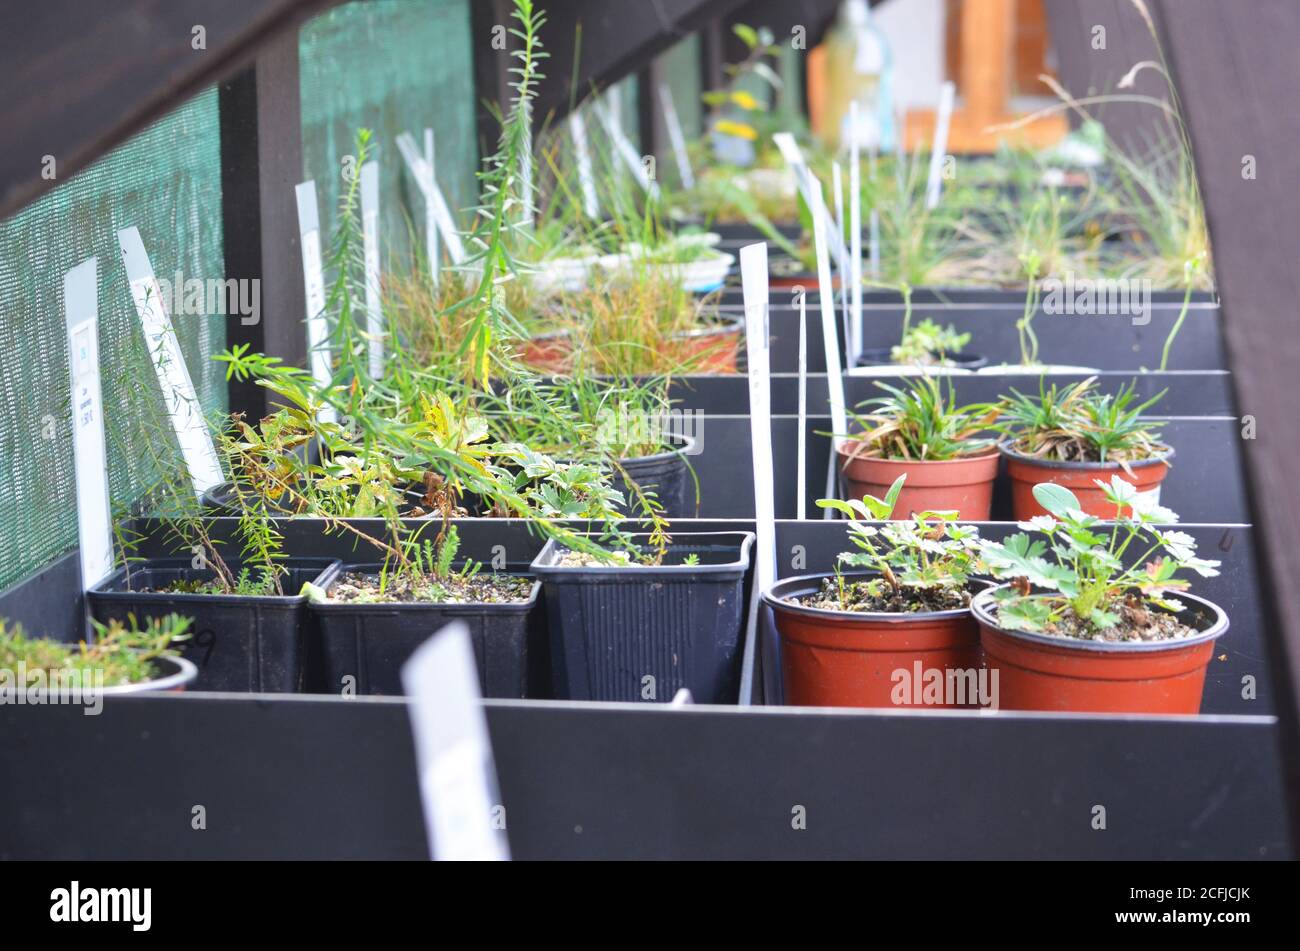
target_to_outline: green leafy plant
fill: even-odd
[[[980,554],[994,577],[1012,582],[996,594],[997,622],[1008,629],[1098,640],[1156,640],[1189,635],[1190,631],[1173,616],[1186,606],[1170,595],[1190,587],[1178,574],[1188,570],[1202,577],[1215,577],[1219,562],[1197,558],[1194,538],[1183,532],[1156,527],[1178,521],[1176,514],[1143,497],[1134,486],[1115,475],[1109,483],[1095,480],[1116,510],[1114,525],[1106,532],[1100,519],[1083,513],[1072,491],[1049,482],[1033,487],[1034,498],[1050,513],[1019,524],[1024,531],[999,542],[984,540]]]
[[[962,351],[971,339],[971,333],[958,333],[952,325],[942,326],[930,318],[925,318],[918,324],[906,330],[900,343],[891,349],[891,359],[896,363],[907,365],[943,365]]]
[[[998,427],[1009,438],[1011,448],[1021,454],[1044,460],[1066,462],[1116,462],[1127,469],[1127,464],[1166,454],[1170,449],[1158,440],[1163,422],[1146,419],[1144,414],[1163,397],[1166,390],[1139,404],[1134,381],[1111,395],[1096,391],[1097,378],[1091,378],[1061,387],[1054,383],[1048,386],[1042,377],[1037,396],[1023,394],[1012,388],[1010,396],[1003,398],[1004,416]]]
[[[886,391],[888,395],[859,403],[859,408],[871,408],[869,413],[852,412],[849,416],[859,432],[849,437],[855,442],[854,457],[931,461],[949,460],[988,452],[995,440],[979,435],[991,428],[1000,413],[997,404],[956,405],[950,390],[947,394],[936,376],[916,377],[904,390],[878,380],[876,386]]]
[[[172,646],[187,638],[192,620],[174,614],[151,619],[141,628],[132,614],[125,624],[115,620],[105,625],[92,621],[97,635],[93,641],[74,644],[27,636],[20,625],[12,625],[0,618],[0,669],[16,671],[22,663],[29,679],[54,672],[79,674],[83,685],[88,679],[102,672],[104,686],[116,686],[150,680],[157,674],[153,662],[161,657],[177,656],[179,652]],[[29,684],[15,684],[21,690]]]
[[[839,554],[833,579],[828,578],[821,597],[833,593],[835,604],[843,611],[920,611],[962,607],[969,602],[969,582],[979,567],[977,527],[957,523],[957,512],[928,511],[914,514],[909,520],[889,521],[907,476],[903,475],[894,481],[883,500],[867,494],[861,499],[819,499],[817,505],[842,513],[850,519],[848,535],[856,550]],[[841,571],[842,566],[867,569],[880,575],[864,581],[848,581]],[[869,525],[868,521],[886,521],[880,527]]]

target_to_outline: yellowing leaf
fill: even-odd
[[[758,138],[756,130],[747,124],[730,120],[724,119],[718,121],[714,127],[716,132],[726,135],[730,135],[750,141],[754,141]]]
[[[753,95],[743,90],[736,90],[730,94],[731,101],[747,111],[752,111],[759,108],[759,104]]]

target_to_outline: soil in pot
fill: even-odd
[[[193,619],[190,638],[179,645],[184,658],[198,667],[193,689],[232,692],[297,692],[303,685],[306,599],[300,592],[304,583],[320,583],[338,564],[329,559],[290,559],[283,563],[288,570],[281,580],[282,594],[210,594],[214,574],[210,568],[194,568],[187,559],[155,559],[121,568],[87,593],[92,617],[101,622],[116,620],[126,622],[131,614],[141,622],[173,613]],[[240,562],[231,560],[226,564],[237,577],[244,570]]]
[[[524,342],[521,359],[524,364],[537,371],[554,375],[566,375],[572,371],[574,356],[572,336],[568,330],[557,330],[533,335]]]
[[[986,521],[990,518],[994,484],[999,466],[999,453],[997,449],[972,456],[940,461],[902,460],[871,458],[857,454],[861,444],[854,440],[845,440],[837,446],[845,498],[862,498],[866,493],[882,499],[900,474],[907,477],[895,507],[895,518],[925,511],[957,511],[959,520]]]
[[[1177,616],[1143,605],[1125,605],[1120,626],[1093,640],[1070,635],[1069,627],[1053,633],[1032,633],[1004,628],[999,624],[993,588],[972,600],[972,613],[979,625],[986,666],[998,672],[999,705],[1004,709],[1073,712],[1193,714],[1199,713],[1207,667],[1216,641],[1228,628],[1228,617],[1216,604],[1183,592],[1176,596],[1186,607]]]
[[[1093,480],[1100,480],[1107,483],[1116,475],[1135,486],[1143,497],[1158,501],[1161,484],[1169,470],[1174,453],[1172,449],[1152,459],[1129,463],[1127,472],[1120,464],[1081,461],[1063,462],[1036,459],[1018,452],[1005,442],[1000,448],[1007,461],[1007,473],[1011,483],[1013,517],[1017,520],[1026,520],[1034,516],[1048,514],[1033,496],[1033,485],[1050,482],[1068,488],[1074,493],[1085,513],[1104,519],[1115,519],[1115,506],[1107,501],[1104,492]]]
[[[696,703],[736,703],[738,694],[745,614],[745,587],[754,535],[748,532],[696,533],[675,533],[661,564],[598,564],[588,557],[577,556],[552,539],[534,561],[530,570],[542,579],[552,641],[553,678],[557,698],[600,701],[669,702],[680,688],[689,688]],[[637,545],[646,546],[647,536],[632,536]]]
[[[483,696],[516,699],[545,694],[548,662],[544,614],[540,607],[540,586],[532,579],[515,574],[480,572],[471,578],[420,579],[398,574],[387,575],[381,584],[379,564],[344,565],[322,585],[326,600],[313,602],[308,608],[317,625],[313,640],[311,689],[336,694],[348,688],[361,695],[402,695],[401,667],[421,644],[449,622],[460,620],[469,628]]]
[[[869,572],[844,573],[847,611],[834,576],[804,575],[779,582],[764,592],[764,602],[772,608],[781,642],[782,671],[786,704],[800,706],[891,707],[973,707],[991,704],[986,675],[981,684],[979,634],[968,607],[974,589],[944,589],[878,598],[868,593]]]

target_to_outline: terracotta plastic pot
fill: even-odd
[[[780,639],[785,703],[800,706],[886,707],[973,707],[981,705],[977,684],[981,666],[978,628],[967,609],[913,614],[841,612],[793,604],[787,599],[817,593],[825,575],[808,575],[782,580],[764,592],[763,601],[773,609]],[[870,572],[846,573],[845,579],[862,580],[871,577]],[[953,685],[942,692],[926,689],[935,682]]]
[[[986,667],[998,671],[998,705],[1003,709],[1069,712],[1192,714],[1199,713],[1207,666],[1213,653],[1215,640],[1228,630],[1228,618],[1221,608],[1207,600],[1183,593],[1177,596],[1187,607],[1179,618],[1201,632],[1197,636],[1173,642],[1107,643],[1003,629],[998,625],[993,597],[995,588],[975,597],[970,608],[979,625]]]
[[[1109,483],[1113,475],[1119,475],[1123,480],[1134,484],[1139,492],[1158,502],[1160,485],[1170,468],[1169,463],[1174,454],[1172,449],[1158,458],[1131,464],[1131,475],[1115,463],[1057,462],[1037,460],[1017,452],[1004,443],[1000,448],[1007,461],[1007,473],[1011,481],[1013,517],[1018,521],[1049,513],[1035,500],[1032,491],[1035,484],[1053,483],[1070,489],[1079,500],[1081,509],[1087,514],[1106,519],[1114,519],[1117,515],[1114,505],[1107,502],[1103,490],[1093,481],[1098,479]]]
[[[523,345],[522,362],[536,370],[556,374],[567,374],[572,370],[573,358],[573,345],[570,333],[566,330],[557,330],[536,335],[528,339]]]
[[[981,455],[945,461],[908,461],[853,457],[858,442],[849,440],[837,447],[845,496],[860,499],[865,493],[882,499],[899,475],[907,474],[907,478],[896,504],[894,517],[903,518],[914,512],[957,510],[959,519],[969,521],[986,521],[990,518],[994,481],[998,472],[999,454],[996,448]]]
[[[743,319],[715,323],[676,335],[673,340],[679,360],[692,361],[691,372],[703,374],[733,374],[737,372],[737,360],[743,329]]]

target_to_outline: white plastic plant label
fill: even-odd
[[[939,202],[942,186],[942,171],[946,155],[948,136],[955,96],[955,84],[948,80],[941,88],[940,98],[937,112],[927,181],[926,204],[927,209],[934,209]]]
[[[745,649],[751,651],[762,631],[765,679],[763,686],[766,697],[780,697],[776,636],[770,624],[760,628],[761,592],[776,580],[776,557],[774,475],[771,435],[769,292],[767,244],[757,243],[741,248],[740,258],[746,327],[746,341],[757,544],[755,551],[755,583],[752,590]],[[746,689],[752,691],[752,682],[742,682],[742,703],[748,703]]]
[[[676,109],[671,89],[667,83],[661,83],[658,90],[663,111],[663,116],[683,189],[694,189],[695,181],[688,153],[684,133]]]
[[[384,365],[384,340],[385,330],[380,291],[380,243],[379,168],[377,161],[370,161],[361,165],[360,182],[364,256],[364,288],[368,344],[368,363],[370,376],[375,379],[382,378]]]
[[[190,375],[159,285],[137,228],[129,227],[117,233],[133,301],[142,326],[145,340],[161,388],[163,399],[196,494],[200,495],[224,481],[224,477],[212,437]]]
[[[440,282],[439,232],[432,202],[425,198],[425,211],[426,254],[432,287],[436,290]],[[434,131],[430,128],[424,128],[424,155],[425,165],[423,170],[413,170],[413,174],[423,174],[423,180],[418,183],[422,196],[429,194],[433,187],[436,165]]]
[[[325,310],[326,303],[322,261],[318,206],[314,179],[296,185],[295,192],[300,233],[305,298],[308,353],[308,362],[315,382],[319,387],[327,388],[332,380],[331,356],[329,346],[329,332]],[[324,406],[320,413],[321,420],[333,422],[337,415],[332,407]]]
[[[570,135],[574,149],[583,199],[585,215],[593,220],[599,218],[599,208],[588,144],[585,122],[578,108],[570,111],[567,121]]]
[[[499,796],[488,732],[482,709],[477,670],[468,628],[460,621],[447,625],[419,647],[402,668],[402,683],[407,694],[430,853],[436,861],[487,861],[508,860],[507,817]]]
[[[812,200],[811,205],[814,228],[814,239],[818,269],[819,295],[822,314],[822,325],[832,429],[835,434],[847,433],[847,418],[826,233],[826,215],[820,183],[814,178],[810,178],[809,185]],[[828,467],[826,497],[834,496],[838,459],[835,451],[839,443],[839,435],[832,436],[830,461]],[[832,518],[833,510],[824,509],[825,518]]]
[[[803,521],[806,516],[806,502],[807,488],[806,484],[807,430],[807,330],[806,291],[799,293],[799,338],[798,361],[799,390],[798,395],[797,468],[797,519]]]
[[[82,589],[87,590],[105,578],[113,568],[112,534],[101,382],[98,354],[97,323],[97,259],[92,257],[65,273],[63,285],[70,371],[73,442]]]
[[[656,182],[652,180],[640,156],[625,135],[617,118],[616,107],[611,106],[604,108],[597,108],[597,113],[613,146],[616,157],[622,160],[636,180],[647,193],[653,196],[658,194],[658,187]]]
[[[457,230],[448,205],[437,183],[432,167],[426,165],[424,157],[420,155],[414,139],[409,133],[403,132],[396,138],[396,143],[426,202],[432,202],[432,213],[453,264],[460,265],[464,263],[466,255],[462,238]]]
[[[862,353],[863,327],[862,253],[861,188],[861,152],[859,142],[856,136],[850,140],[849,192],[849,229],[850,239],[848,277],[851,312],[849,335],[846,340],[848,351],[847,367],[855,367]],[[858,104],[853,100],[850,104],[850,114],[856,124]]]
[[[773,134],[773,140],[787,165],[794,174],[801,196],[816,219],[811,194],[811,185],[818,181],[808,167],[801,150],[791,133],[781,132]],[[827,225],[826,230],[832,242],[831,255],[838,261],[842,252],[842,236],[833,225]],[[823,216],[829,219],[830,213],[823,201]]]

